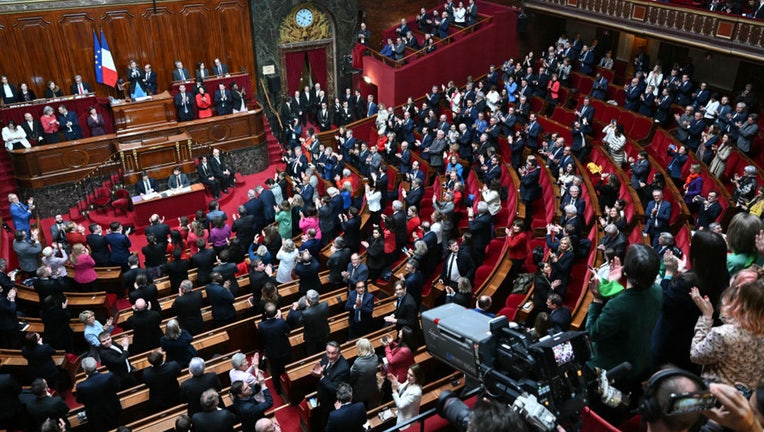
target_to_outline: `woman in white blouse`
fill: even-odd
[[[658,97],[658,90],[661,85],[663,81],[663,76],[661,66],[656,64],[653,69],[648,75],[646,82],[647,85],[653,85],[653,94]]]
[[[462,26],[465,24],[466,18],[466,9],[464,6],[463,2],[459,1],[458,6],[453,9],[454,20],[455,24],[457,24]]]
[[[370,212],[370,222],[374,225],[378,225],[380,221],[382,208],[381,207],[381,191],[377,190],[376,184],[376,180],[372,179],[370,183],[365,183],[365,195],[369,212]]]
[[[15,121],[9,120],[6,127],[2,128],[2,136],[7,150],[11,151],[15,149],[30,148],[31,146],[28,140],[27,140],[25,131],[20,127],[18,127]]]
[[[401,425],[419,414],[422,395],[422,386],[424,382],[424,376],[421,367],[417,364],[412,364],[407,371],[407,378],[405,382],[401,384],[393,374],[388,375],[388,379],[391,383],[392,389],[392,394],[397,410],[397,420],[396,425]]]

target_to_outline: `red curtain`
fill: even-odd
[[[285,63],[287,82],[288,89],[285,89],[287,95],[292,95],[295,90],[299,90],[300,79],[302,73],[304,57],[305,57],[304,51],[298,51],[294,52],[289,52],[285,53]]]
[[[326,89],[327,75],[327,65],[326,60],[327,56],[326,52],[326,48],[319,48],[306,51],[312,74],[313,82],[321,84],[323,89]]]

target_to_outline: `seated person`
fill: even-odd
[[[173,168],[172,175],[168,179],[168,189],[172,190],[177,189],[181,189],[190,186],[190,182],[187,175],[181,172],[181,167],[177,166]]]
[[[156,180],[150,177],[147,172],[142,172],[141,179],[137,184],[136,188],[139,195],[145,195],[157,192],[157,185]]]

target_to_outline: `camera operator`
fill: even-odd
[[[485,398],[479,398],[474,405],[470,415],[469,426],[466,432],[502,432],[506,431],[521,432],[527,432],[529,429],[524,421],[519,414],[510,407],[493,400]]]
[[[764,424],[764,384],[753,391],[744,387],[740,389],[725,384],[713,383],[709,386],[711,392],[719,402],[720,405],[702,413],[711,420],[701,428],[701,432],[715,432],[720,431],[724,428],[738,432],[761,432]]]
[[[695,375],[680,369],[671,368],[661,370],[652,375],[645,385],[644,394],[639,406],[638,411],[643,422],[647,424],[647,432],[681,432],[688,431],[700,422],[702,417],[701,410],[694,408],[693,404],[700,404],[705,400],[697,395],[707,394],[708,390],[702,379]]]

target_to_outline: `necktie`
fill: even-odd
[[[79,94],[81,94],[81,95],[85,93],[84,90],[82,83],[80,83],[79,86]]]
[[[150,184],[148,180],[146,180],[145,183],[145,189],[146,193],[149,193],[151,191]]]
[[[222,74],[222,66],[218,65],[218,74]]]
[[[361,310],[360,308],[356,308],[355,311],[355,321],[356,323],[360,323],[361,321]]]
[[[353,266],[351,271],[350,278],[352,280],[356,271],[357,267],[358,266]]]
[[[660,213],[661,203],[662,202],[658,202],[658,203],[656,206],[657,209],[654,224],[655,227],[658,227],[658,214]]]
[[[180,75],[181,80],[185,80],[185,76],[183,71],[182,69],[178,70],[180,71],[179,75]]]

